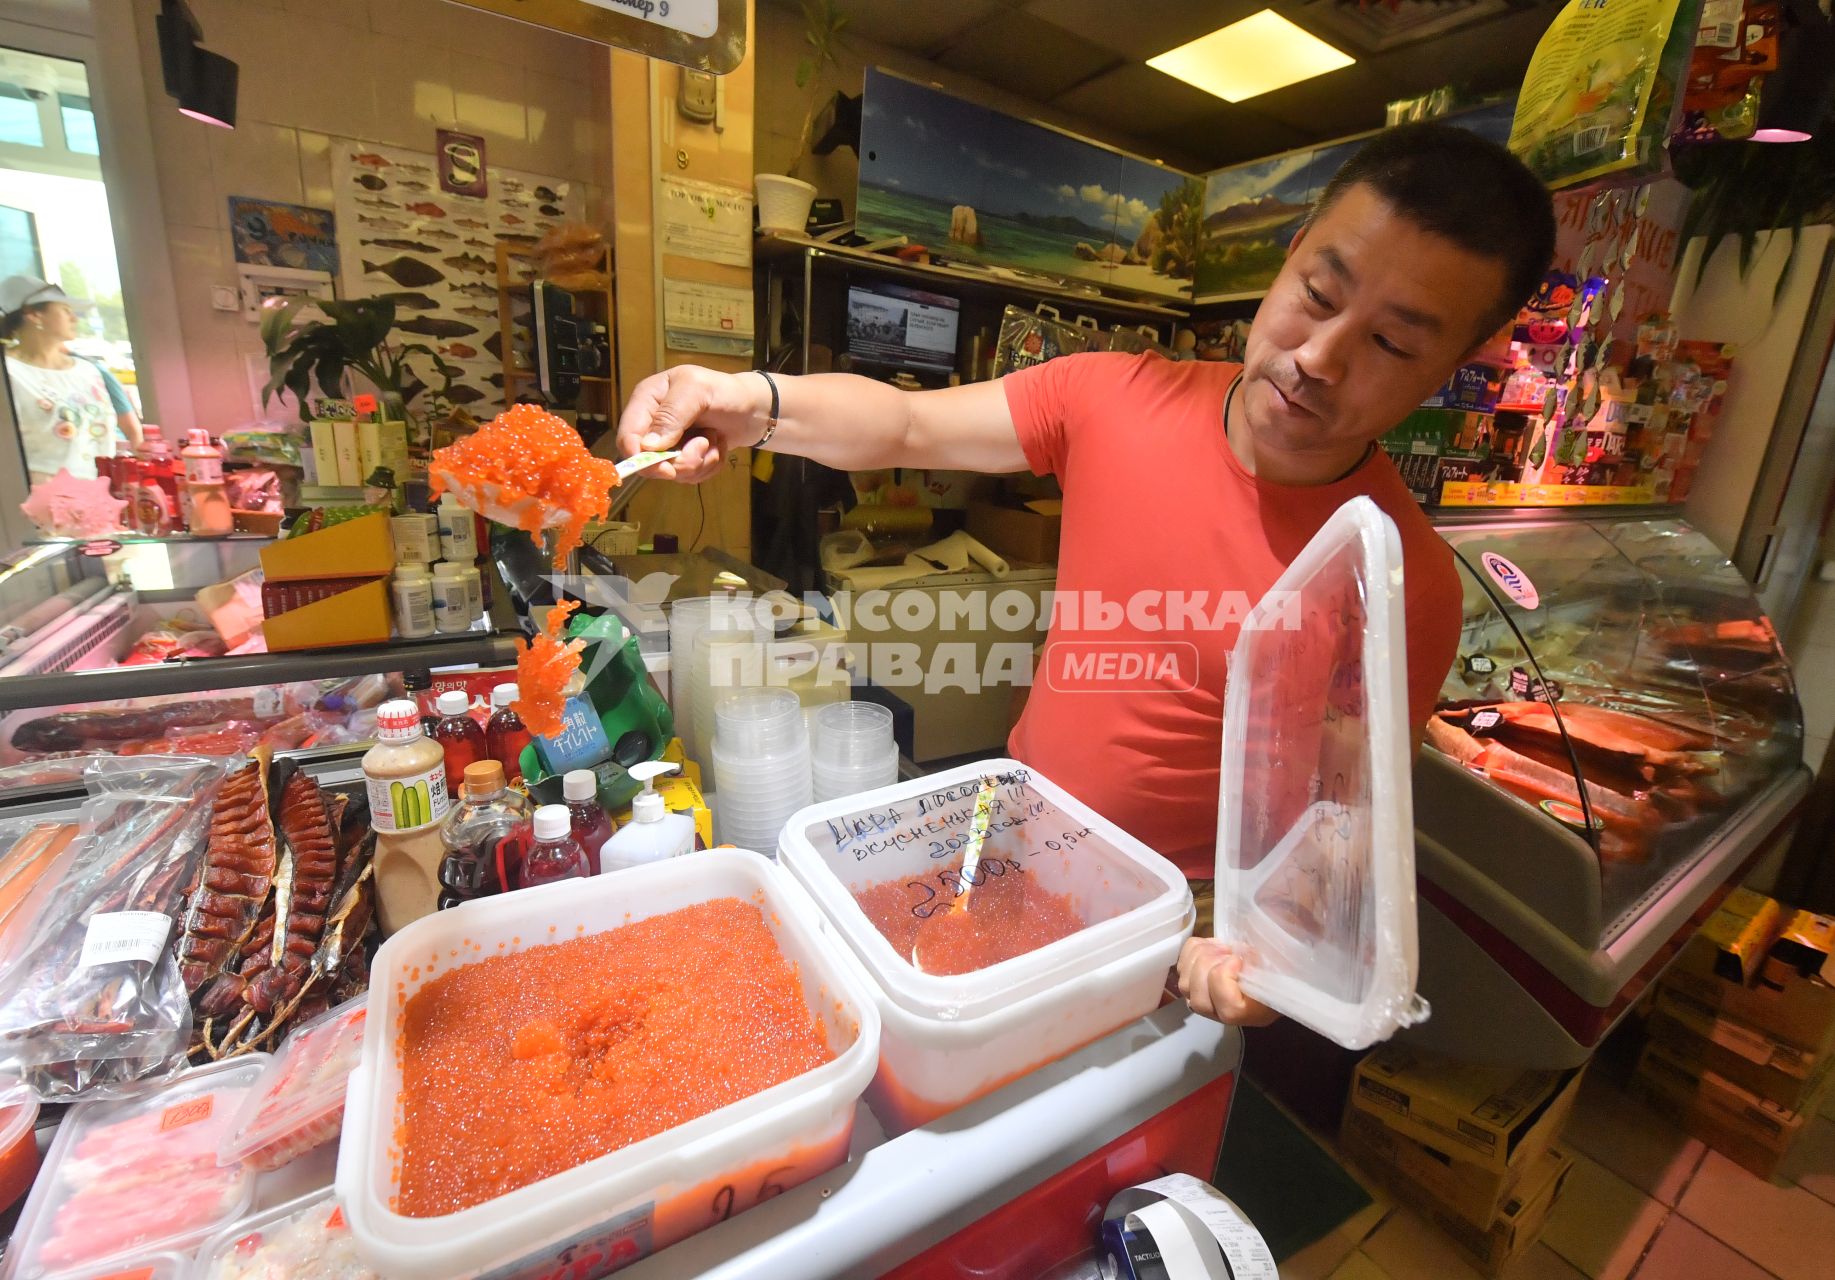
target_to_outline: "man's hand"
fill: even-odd
[[[1193,936],[1185,941],[1179,959],[1177,973],[1180,994],[1185,997],[1194,1011],[1228,1024],[1242,1026],[1265,1026],[1276,1020],[1279,1014],[1244,994],[1239,983],[1243,962],[1227,945],[1214,939]]]
[[[679,366],[643,379],[633,390],[618,425],[618,453],[621,458],[641,451],[681,449],[681,457],[658,465],[650,474],[661,479],[697,484],[717,475],[726,456],[736,449],[754,446],[763,434],[769,409],[769,387],[758,373],[725,373],[694,366]]]

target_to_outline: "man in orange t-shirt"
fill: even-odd
[[[1226,654],[1236,628],[1194,623],[1233,601],[1239,619],[1341,504],[1368,495],[1397,525],[1404,554],[1410,714],[1418,731],[1454,658],[1462,597],[1450,550],[1433,531],[1375,441],[1428,397],[1532,295],[1552,257],[1556,225],[1547,191],[1507,150],[1455,127],[1422,123],[1381,132],[1350,159],[1323,192],[1254,319],[1242,365],[1170,362],[1153,355],[1092,354],[1061,357],[993,382],[915,393],[852,375],[778,376],[675,367],[636,386],[618,426],[621,453],[681,446],[682,456],[655,474],[696,483],[714,475],[732,449],[764,446],[849,472],[904,466],[1056,475],[1065,493],[1057,594],[1124,607],[1120,626],[1095,628],[1056,616],[1042,668],[1011,741],[1013,753],[1184,868],[1204,902],[1215,851],[1224,667],[1205,661],[1134,693],[1070,688],[1068,655],[1090,645],[1164,646],[1176,622],[1205,632],[1203,652]],[[1195,1009],[1233,1023],[1265,1023],[1273,1015],[1240,991],[1240,960],[1200,928],[1180,955],[1180,987]],[[1149,612],[1130,619],[1125,605],[1151,599]]]

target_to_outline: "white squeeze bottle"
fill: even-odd
[[[616,832],[602,845],[599,856],[601,874],[693,852],[695,839],[694,820],[690,814],[668,812],[663,796],[654,789],[654,778],[679,770],[676,763],[659,761],[636,764],[628,770],[631,777],[643,783],[643,790],[632,800],[632,820]]]

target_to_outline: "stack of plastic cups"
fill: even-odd
[[[819,803],[890,785],[898,780],[898,751],[893,735],[893,718],[890,709],[870,702],[848,701],[816,708],[813,714],[812,767],[814,800]]]
[[[701,760],[700,745],[694,735],[692,660],[694,639],[706,626],[714,601],[710,596],[679,599],[671,606],[669,617],[670,649],[670,699],[676,732],[689,759]]]
[[[720,700],[731,693],[765,684],[765,646],[772,636],[769,612],[752,597],[714,598],[704,626],[693,638],[690,665],[692,710],[695,742],[699,750],[693,756],[704,765],[715,734],[715,709]]]
[[[716,784],[714,802],[717,840],[774,857],[785,822],[798,810],[812,803],[810,744],[798,699],[789,690],[753,689],[727,695],[718,701],[715,711],[716,726],[711,753]]]

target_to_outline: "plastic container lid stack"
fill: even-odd
[[[711,752],[716,782],[714,806],[720,841],[742,847],[775,850],[786,819],[812,801],[810,746],[798,698],[788,690],[746,690],[720,698],[716,712],[717,729]]]
[[[694,733],[692,668],[693,639],[706,627],[713,603],[711,596],[679,599],[669,609],[670,672],[670,699],[678,735],[689,758],[701,761],[700,743]]]
[[[874,980],[884,1028],[880,1069],[868,1100],[889,1133],[922,1125],[1153,1010],[1193,917],[1189,885],[1176,867],[1048,781],[1013,760],[991,760],[810,808],[792,816],[783,833],[779,859],[810,892]],[[905,925],[905,934],[955,912],[965,890],[990,897],[967,910],[1000,909],[998,898],[1017,889],[1045,894],[1081,927],[1007,958],[952,974],[922,973],[912,959],[915,937],[895,943],[855,895],[894,895],[887,923]],[[1003,779],[991,798],[989,828],[972,885],[963,883],[960,850],[988,775]]]
[[[1369,499],[1359,497],[1336,511],[1245,621],[1231,658],[1225,709],[1216,880],[1217,936],[1252,957],[1241,976],[1244,992],[1349,1049],[1362,1049],[1427,1016],[1426,1004],[1415,994],[1418,948],[1405,654],[1402,552],[1394,526]]]
[[[814,799],[818,803],[890,785],[897,781],[898,749],[893,736],[893,718],[890,710],[874,703],[851,701],[820,707],[811,712],[812,732],[811,750]]]
[[[720,700],[734,691],[763,683],[765,676],[765,647],[774,632],[768,606],[750,597],[715,598],[705,627],[694,639],[689,677],[693,686],[694,741],[703,753],[712,747],[716,730],[715,710]]]
[[[785,872],[750,851],[712,850],[597,877],[494,897],[417,921],[387,941],[375,960],[362,1064],[352,1076],[336,1186],[365,1262],[393,1280],[445,1280],[453,1276],[542,1273],[560,1252],[588,1241],[636,1259],[752,1206],[759,1194],[759,1171],[771,1171],[768,1183],[787,1189],[846,1160],[857,1100],[874,1073],[881,1024],[866,982]],[[402,1080],[397,1029],[407,1001],[428,982],[479,957],[600,932],[703,902],[726,898],[757,903],[784,956],[795,966],[808,1006],[823,1026],[836,1058],[796,1078],[619,1150],[468,1209],[434,1218],[407,1218],[390,1207],[399,1174],[395,1131]],[[709,1190],[729,1181],[741,1189],[735,1197],[714,1197]]]

